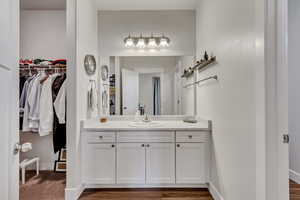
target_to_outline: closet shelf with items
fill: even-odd
[[[30,132],[38,134],[40,136],[45,136],[53,134],[53,144],[54,154],[65,148],[66,144],[66,76],[66,60],[61,59],[52,61],[48,60],[37,59],[35,60],[20,60],[20,129],[22,133]]]

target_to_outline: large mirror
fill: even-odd
[[[109,98],[109,109],[111,115],[134,115],[137,111],[152,115],[175,115],[194,114],[191,104],[194,104],[194,91],[193,87],[184,88],[184,86],[193,80],[193,76],[187,79],[181,77],[184,69],[194,63],[194,56],[136,56],[120,57],[110,56],[109,73]]]

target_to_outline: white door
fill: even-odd
[[[139,73],[131,70],[126,69],[122,69],[122,107],[123,115],[133,115],[135,114],[138,107],[139,101]]]
[[[18,116],[18,94],[19,96],[18,87],[18,70],[19,48],[19,0],[0,0],[0,24],[1,28],[0,35],[0,92],[1,96],[0,101],[0,125],[1,129],[0,148],[0,155],[1,159],[0,170],[0,177],[1,181],[0,186],[0,200],[17,200],[19,197],[19,153],[14,154],[13,149],[14,145],[19,141],[18,132],[19,125]]]
[[[202,184],[207,183],[207,177],[208,171],[206,166],[209,161],[210,160],[206,158],[206,144],[204,143],[179,143],[181,144],[176,144],[176,183],[179,184]]]
[[[277,68],[277,112],[278,141],[279,145],[277,161],[278,162],[279,176],[278,191],[280,191],[278,197],[279,200],[289,200],[289,147],[288,142],[283,141],[283,135],[288,134],[288,71],[288,45],[287,41],[288,35],[288,0],[279,0],[277,5],[279,10],[278,11],[278,31],[277,36],[280,41],[277,45],[278,45]]]
[[[153,143],[151,144],[147,144],[146,147],[146,183],[149,184],[174,184],[175,182],[175,148],[174,143]]]
[[[117,183],[120,184],[144,184],[145,182],[145,145],[140,143],[119,143],[117,147]]]
[[[115,144],[87,144],[86,147],[84,155],[83,166],[83,178],[85,183],[109,184],[115,184],[115,167],[116,151]]]

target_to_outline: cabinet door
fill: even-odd
[[[147,144],[146,147],[146,177],[147,175],[146,182],[148,184],[174,184],[175,182],[175,147],[174,143],[153,143],[151,144]]]
[[[115,159],[116,151],[115,144],[87,144],[84,151],[83,158],[83,176],[84,182],[88,183],[101,184],[115,184]]]
[[[207,183],[207,174],[209,173],[207,169],[207,165],[209,161],[207,154],[207,144],[205,143],[180,143],[176,144],[176,183],[179,184],[200,184]]]
[[[144,144],[136,143],[119,143],[117,147],[117,183],[120,184],[144,184],[145,182],[145,146]]]

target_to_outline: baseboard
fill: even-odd
[[[221,195],[220,193],[215,186],[211,183],[209,183],[209,191],[213,197],[214,199],[215,200],[224,200],[224,199]]]
[[[81,185],[75,188],[66,188],[65,191],[65,200],[75,200],[79,199],[80,195],[81,195],[85,188],[84,185]]]
[[[298,173],[290,169],[289,172],[289,178],[293,181],[299,184],[300,184],[300,173]]]

